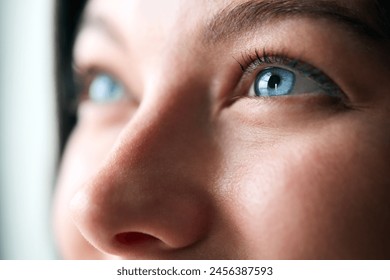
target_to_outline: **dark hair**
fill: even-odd
[[[62,154],[67,140],[72,130],[76,123],[76,115],[75,110],[72,109],[72,103],[76,94],[76,86],[73,79],[72,58],[72,51],[77,31],[77,27],[86,4],[88,0],[58,0],[56,4],[56,16],[55,20],[56,28],[55,42],[56,62],[56,79],[57,101],[57,109],[59,121],[59,142],[60,153]]]
[[[390,39],[390,2],[387,0],[377,0],[376,3],[376,8],[378,15],[377,14],[379,26],[383,31],[384,35],[388,42]]]
[[[77,27],[87,0],[57,0],[56,11],[56,67],[57,103],[59,122],[59,137],[60,153],[62,154],[64,148],[67,140],[71,132],[77,121],[73,103],[77,94],[77,89],[73,78],[72,59],[72,51],[77,31]],[[376,0],[376,21],[385,40],[390,41],[390,2],[387,0]]]

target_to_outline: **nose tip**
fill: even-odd
[[[180,87],[170,85],[166,88],[162,88],[144,94],[152,97],[152,93],[162,94],[172,97],[146,101],[138,109],[136,113],[123,129],[97,171],[75,195],[70,206],[75,224],[85,239],[101,252],[125,258],[170,258],[170,253],[187,248],[204,239],[209,233],[211,222],[210,214],[215,206],[211,185],[213,181],[210,177],[215,175],[216,160],[218,155],[208,120],[208,109],[209,99],[197,94],[185,99]]]
[[[184,191],[177,187],[157,187],[153,188],[136,185],[102,185],[108,179],[98,175],[92,183],[79,190],[71,201],[70,208],[75,224],[85,239],[97,249],[104,253],[121,257],[138,258],[153,258],[170,252],[188,247],[199,241],[206,235],[209,222],[209,208],[206,197],[195,187],[186,187]]]

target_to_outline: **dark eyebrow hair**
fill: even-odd
[[[388,39],[384,30],[378,30],[371,26],[358,16],[356,11],[340,5],[337,1],[325,0],[310,1],[306,0],[250,0],[238,5],[234,4],[229,5],[211,18],[203,32],[203,40],[207,43],[216,43],[227,39],[236,33],[240,33],[256,29],[260,25],[266,24],[274,20],[289,18],[300,17],[319,18],[328,19],[342,25],[360,37],[363,37],[377,41],[384,41]]]

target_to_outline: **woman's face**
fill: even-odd
[[[269,259],[390,258],[390,120],[389,61],[384,44],[373,30],[377,28],[372,1],[221,0],[217,1],[92,0],[88,3],[74,49],[74,66],[83,84],[79,99],[78,122],[68,142],[60,171],[55,202],[55,228],[60,250],[64,258],[197,259]]]

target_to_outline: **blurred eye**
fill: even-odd
[[[105,74],[97,74],[93,79],[90,84],[88,92],[90,100],[91,100],[97,103],[110,103],[115,102],[123,98],[125,94],[124,87],[117,81],[109,75]]]
[[[318,82],[301,72],[293,70],[289,70],[279,67],[267,67],[257,75],[248,96],[270,97],[301,94],[306,93],[320,93],[332,95],[332,91],[329,91],[329,87]]]

